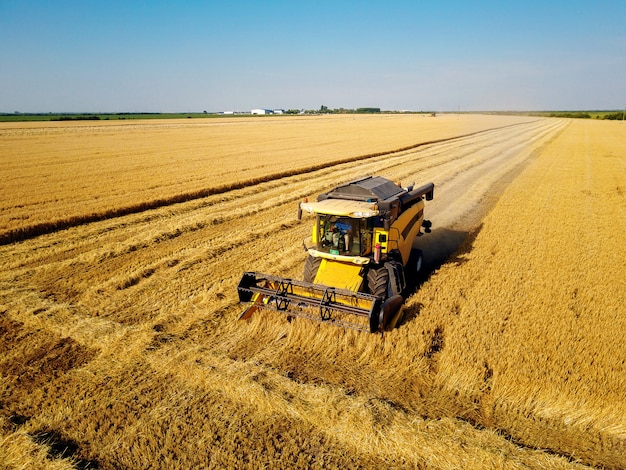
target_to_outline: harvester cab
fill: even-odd
[[[412,246],[415,238],[424,232],[430,232],[431,222],[424,219],[424,200],[433,200],[434,184],[428,183],[415,189],[413,184],[406,188],[382,177],[367,176],[350,182],[318,196],[317,201],[299,203],[298,217],[307,212],[315,217],[312,230],[310,247],[305,244],[308,255],[304,265],[303,282],[254,272],[245,273],[238,287],[239,301],[252,303],[239,318],[248,319],[259,307],[284,312],[290,317],[299,316],[333,323],[346,327],[375,332],[393,329],[401,318],[403,301],[409,279],[420,271],[422,266],[422,252]]]

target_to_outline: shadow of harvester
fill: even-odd
[[[470,252],[476,237],[482,228],[482,224],[472,231],[463,231],[441,228],[434,229],[430,234],[423,235],[416,240],[414,247],[423,251],[423,267],[419,275],[408,278],[407,297],[418,291],[422,284],[428,280],[432,274],[444,264],[453,264],[458,266],[467,261],[462,255]],[[419,315],[422,305],[418,304],[405,308],[402,324],[409,322]]]

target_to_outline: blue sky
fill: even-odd
[[[542,110],[623,109],[626,104],[626,0],[426,1],[307,1],[232,1],[0,0],[0,112],[167,112],[249,110],[253,108],[318,109],[322,104],[331,108],[379,107],[386,110]]]

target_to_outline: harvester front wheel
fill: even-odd
[[[382,267],[377,269],[369,269],[367,275],[367,280],[369,292],[374,295],[382,299],[383,301],[387,299],[388,295],[389,283],[389,273],[386,267]]]
[[[306,260],[303,273],[303,282],[313,283],[319,269],[322,259],[309,255]]]
[[[378,269],[370,269],[367,274],[368,288],[370,293],[380,298],[382,302],[380,311],[370,319],[370,331],[373,332],[392,329],[396,327],[402,319],[403,313],[402,309],[403,299],[401,295],[391,293],[392,289],[390,285],[390,275],[386,265]]]

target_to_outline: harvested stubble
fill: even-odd
[[[433,119],[415,115],[296,117],[187,121],[151,121],[123,124],[119,122],[77,123],[0,123],[0,243],[12,242],[66,228],[223,193],[252,184],[301,173],[339,161],[356,162],[378,153],[415,146],[428,142],[481,131],[500,125],[508,125],[528,121],[528,118],[465,117],[458,119],[448,116]]]
[[[465,233],[458,214],[475,211],[488,196],[487,188],[535,155],[539,155],[523,177],[545,160],[539,149],[562,131],[567,121],[527,120],[525,124],[443,144],[364,160],[357,166],[346,164],[251,186],[181,204],[78,227],[0,248],[1,349],[3,439],[0,452],[25,455],[14,466],[49,460],[53,456],[33,457],[31,437],[47,431],[76,445],[75,458],[98,463],[99,467],[230,468],[378,468],[383,466],[437,468],[501,467],[506,468],[575,468],[580,449],[547,439],[564,425],[561,420],[541,421],[542,429],[532,424],[540,403],[534,390],[509,390],[510,382],[497,386],[503,375],[497,359],[484,351],[477,366],[462,346],[482,339],[458,334],[459,345],[452,344],[453,331],[463,332],[461,317],[490,334],[492,311],[460,316],[475,279],[465,272],[473,263],[460,252],[455,269],[445,264],[408,303],[408,320],[397,330],[381,338],[266,314],[256,315],[250,323],[237,322],[236,282],[245,268],[299,277],[302,267],[301,240],[310,233],[309,221],[294,221],[294,203],[362,173],[380,174],[398,180],[416,177],[436,180],[439,190],[432,218],[441,228],[431,234],[436,241],[452,232]],[[497,270],[485,271],[478,278],[508,292],[517,285],[503,283]],[[510,220],[490,217],[475,241],[476,247],[490,226],[510,226]],[[592,445],[583,458],[598,463],[599,448]],[[538,192],[532,203],[537,214],[546,209]],[[564,133],[544,149],[549,150],[575,129],[571,123]],[[483,412],[491,396],[498,399],[490,416]],[[496,209],[511,204],[508,191]],[[590,135],[591,149],[603,132]],[[447,217],[445,209],[454,206],[456,213]],[[553,453],[534,449],[551,446]],[[502,127],[512,121],[504,120],[493,127]],[[522,244],[539,238],[514,240]],[[459,269],[458,277],[445,280]]]

